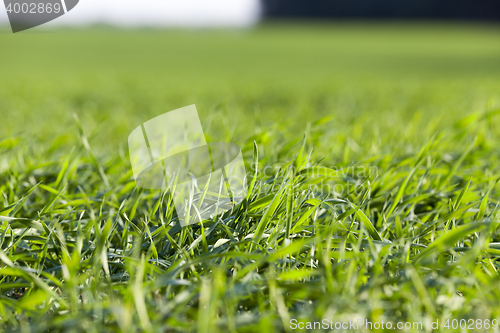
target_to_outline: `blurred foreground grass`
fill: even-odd
[[[421,321],[454,319],[500,319],[498,199],[500,96],[500,26],[410,23],[267,24],[249,31],[176,31],[96,29],[14,34],[0,33],[0,208],[0,318],[4,329],[31,331],[216,331],[288,331],[290,319],[319,320]],[[167,193],[136,190],[128,158],[127,137],[131,130],[155,115],[196,103],[208,141],[231,141],[242,145],[247,165],[258,160],[260,172],[247,201],[219,219],[190,227],[180,230]]]

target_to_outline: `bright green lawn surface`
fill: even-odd
[[[233,331],[288,331],[290,319],[347,321],[357,319],[423,322],[439,319],[443,325],[447,318],[500,320],[500,229],[498,224],[500,111],[500,25],[416,23],[267,24],[248,31],[173,31],[104,29],[0,33],[0,286],[0,321],[3,329],[28,331]],[[230,213],[181,230],[167,193],[136,189],[128,157],[127,136],[135,127],[161,113],[195,103],[208,141],[231,141],[241,145],[253,182],[247,199]],[[250,165],[258,160],[260,172],[254,177]]]

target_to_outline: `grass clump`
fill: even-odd
[[[456,319],[500,319],[500,242],[498,218],[499,137],[499,50],[494,27],[435,26],[401,25],[339,25],[290,27],[273,24],[236,35],[224,32],[196,33],[95,30],[1,37],[8,46],[0,66],[7,79],[0,85],[0,111],[5,122],[0,143],[0,276],[0,317],[2,329],[17,331],[167,331],[290,331],[290,320],[422,322],[427,330],[429,321]],[[227,213],[203,224],[180,228],[169,193],[136,188],[127,154],[126,138],[132,129],[155,115],[196,102],[208,141],[233,141],[242,146],[251,185],[246,200]],[[31,44],[40,45],[39,56],[14,57]]]

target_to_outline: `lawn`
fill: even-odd
[[[500,327],[500,232],[498,204],[500,197],[500,58],[500,26],[483,24],[346,22],[340,23],[277,22],[237,31],[119,30],[103,27],[80,30],[38,30],[15,34],[0,29],[0,330],[28,332],[67,332],[139,331],[257,332],[290,331],[293,323],[318,321],[423,322],[423,328],[405,331],[431,331],[430,323],[439,320],[440,330],[453,332],[452,319],[465,320],[479,330],[478,323]],[[196,103],[207,141],[229,141],[241,145],[248,173],[249,193],[244,201],[225,214],[181,229],[169,193],[136,188],[128,154],[127,137],[134,128],[159,114]],[[364,324],[358,331],[369,331]]]

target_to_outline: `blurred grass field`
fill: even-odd
[[[37,331],[249,331],[289,331],[289,319],[320,320],[422,321],[456,319],[500,320],[500,240],[498,224],[498,203],[500,99],[500,25],[435,23],[297,23],[266,23],[253,29],[233,31],[119,30],[108,28],[27,32],[18,34],[0,33],[0,247],[0,318],[3,330]],[[135,189],[128,153],[127,137],[135,127],[159,114],[196,103],[208,141],[232,141],[242,146],[247,166],[258,161],[260,171],[249,179],[255,181],[247,201],[219,219],[180,229],[168,194]]]

